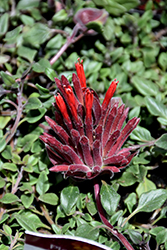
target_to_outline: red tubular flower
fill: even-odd
[[[77,73],[80,83],[81,88],[86,88],[86,79],[83,67],[83,60],[79,61],[81,60],[79,58],[78,61],[75,65]]]
[[[62,75],[61,82],[59,79],[55,79],[58,89],[58,94],[55,98],[56,101],[54,105],[56,109],[55,114],[56,122],[46,116],[46,120],[55,134],[55,136],[45,133],[39,137],[45,143],[49,158],[54,166],[49,170],[57,172],[63,172],[67,176],[71,176],[82,179],[91,179],[102,173],[106,173],[112,175],[128,165],[132,159],[137,153],[136,147],[122,148],[124,143],[130,134],[136,127],[140,119],[135,117],[128,121],[126,125],[122,128],[123,124],[127,118],[128,110],[123,103],[120,107],[118,102],[112,101],[112,97],[116,89],[118,82],[116,79],[112,82],[105,96],[102,105],[96,92],[86,86],[86,80],[83,68],[83,62],[78,59],[78,62],[74,65],[76,66],[77,76],[75,73],[72,78],[75,92],[74,92],[67,79]]]

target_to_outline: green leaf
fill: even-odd
[[[120,221],[119,220],[123,215],[123,210],[118,210],[118,211],[114,213],[110,219],[110,222],[113,226],[116,222]]]
[[[59,22],[66,21],[68,19],[68,15],[66,11],[64,10],[66,9],[62,9],[55,14],[54,15],[52,18],[53,22],[57,24]]]
[[[162,226],[157,226],[159,227],[156,227],[150,230],[150,233],[155,236],[156,236],[156,240],[158,244],[159,245],[165,243],[167,240],[167,230],[166,228]]]
[[[51,226],[52,228],[56,235],[57,234],[61,234],[61,230],[56,224],[52,224]]]
[[[12,149],[10,145],[7,145],[5,149],[4,150],[1,155],[6,159],[8,160],[12,159]]]
[[[21,191],[26,191],[33,192],[33,189],[31,185],[29,184],[31,183],[22,183],[22,186],[20,188]]]
[[[39,109],[29,110],[29,112],[28,112],[26,117],[25,117],[24,121],[26,121],[30,123],[35,123],[41,119],[43,117],[47,110],[45,108],[41,108]]]
[[[126,218],[122,225],[122,228],[126,223],[126,222],[136,214],[139,212],[151,212],[159,208],[163,205],[167,198],[167,190],[163,189],[155,189],[157,190],[152,190],[148,192],[141,194],[141,196],[140,196],[137,208]]]
[[[37,181],[36,188],[37,192],[41,195],[45,194],[48,190],[50,186],[50,184],[49,184],[47,175],[45,171],[44,171],[42,172],[41,172]]]
[[[156,96],[158,91],[158,86],[150,80],[147,80],[141,76],[133,76],[131,80],[134,85],[139,92],[143,95],[146,96],[150,95],[152,96]]]
[[[142,235],[137,231],[136,231],[133,229],[130,229],[126,230],[126,231],[130,238],[133,242],[134,243],[137,245],[137,244],[140,245],[143,239]]]
[[[2,71],[0,72],[2,79],[6,85],[6,86],[11,87],[15,82],[14,78],[11,76]]]
[[[149,191],[154,190],[156,189],[156,185],[151,181],[145,177],[143,181],[139,184],[136,190],[136,191],[138,195],[139,196],[140,196],[144,193]]]
[[[8,234],[8,236],[12,235],[12,230],[9,226],[4,224],[3,227],[4,230],[7,236]]]
[[[45,72],[47,76],[48,76],[51,81],[55,81],[55,78],[58,77],[56,73],[53,69],[48,67],[48,68],[45,69]]]
[[[155,99],[151,97],[147,97],[145,98],[146,104],[146,105],[150,113],[155,116],[159,116],[167,119],[167,110],[166,106],[162,104],[162,102]]]
[[[4,64],[10,60],[10,56],[6,55],[0,55],[0,64]],[[2,94],[1,92],[0,97]],[[1,88],[0,91],[2,88],[1,86]]]
[[[101,204],[102,202],[103,207],[109,215],[112,215],[115,211],[117,208],[118,204],[120,200],[120,196],[111,186],[106,183],[107,182],[102,181],[102,186],[100,192],[101,200]]]
[[[31,133],[32,134],[28,134],[23,137],[24,138],[19,138],[18,143],[17,141],[17,146],[23,148],[24,153],[25,152],[28,152],[30,149],[33,143],[33,142],[37,140],[39,136],[35,134]]]
[[[4,40],[9,44],[17,43],[17,42],[19,38],[19,34],[22,30],[22,26],[21,25],[12,30],[6,33],[5,39]]]
[[[138,106],[134,107],[131,111],[130,109],[129,115],[129,119],[132,119],[134,117],[138,117],[140,113],[141,108]]]
[[[18,201],[18,197],[15,195],[11,193],[6,193],[0,200],[0,202],[6,204],[10,204]]]
[[[139,211],[147,212],[151,212],[161,207],[167,198],[167,190],[163,189],[156,189],[158,190],[153,190],[146,193],[144,193],[140,196],[138,206],[136,209],[139,213]]]
[[[21,196],[21,200],[24,206],[24,207],[28,209],[32,203],[34,199],[34,194],[24,194],[22,195]]]
[[[88,203],[87,201],[86,206],[89,212],[92,216],[96,214],[97,213],[97,209],[95,203],[96,202],[94,202],[92,197],[89,197],[88,199]]]
[[[53,205],[57,205],[58,203],[58,196],[56,194],[52,193],[46,193],[44,194],[39,196],[38,199],[48,204]]]
[[[21,46],[17,49],[19,50],[17,51],[19,56],[24,58],[28,60],[28,61],[32,63],[37,52],[38,51],[24,46]]]
[[[51,30],[45,25],[41,23],[35,23],[33,27],[24,34],[24,39],[26,43],[29,43],[33,45],[34,47],[39,48],[39,45],[43,43],[50,38],[51,34]]]
[[[129,186],[134,184],[135,182],[139,182],[143,181],[143,180],[146,175],[147,171],[145,167],[141,165],[132,165],[132,166],[126,169],[126,173],[125,171],[122,176],[119,179],[119,184],[122,186]]]
[[[140,0],[127,0],[129,1],[121,0],[117,0],[118,3],[123,5],[127,10],[127,11],[138,6],[140,2],[138,1]]]
[[[28,101],[25,106],[25,108],[26,112],[30,110],[41,108],[42,104],[40,100],[36,97],[30,97],[28,100]]]
[[[136,181],[137,183],[137,177],[135,176],[134,175],[132,172],[126,172],[128,171],[124,172],[119,180],[119,184],[122,186],[130,186],[134,184]]]
[[[43,148],[43,144],[39,139],[32,144],[31,152],[34,153],[41,152],[41,151]]]
[[[22,214],[17,214],[15,213],[14,217],[15,217],[17,221],[20,225],[20,226],[26,230],[30,231],[34,231],[36,232],[38,227],[39,228],[42,227],[47,228],[47,226],[41,222],[41,221],[38,216],[29,212],[26,212]]]
[[[91,21],[93,22],[88,22],[86,25],[86,26],[88,29],[92,29],[97,32],[100,33],[102,33],[103,29],[103,24],[101,22],[95,21]]]
[[[157,119],[159,123],[166,126],[167,124],[167,118],[159,117]]]
[[[136,194],[132,192],[133,193],[128,194],[130,195],[124,200],[126,201],[124,201],[127,206],[130,213],[132,212],[133,207],[136,203]]]
[[[1,152],[5,149],[6,145],[6,142],[4,137],[0,137],[0,152]]]
[[[96,240],[97,239],[99,235],[99,231],[98,229],[93,227],[88,224],[85,224],[87,223],[81,225],[77,228],[76,233],[75,235],[78,236],[89,239],[94,240]]]
[[[93,0],[93,3],[94,1],[96,5],[101,6],[106,9],[109,13],[115,16],[118,16],[123,13],[127,11],[127,9],[121,4],[120,4],[114,0],[107,1],[105,0]]]
[[[0,36],[4,35],[6,33],[8,29],[9,14],[8,13],[4,13],[0,18]]]
[[[156,146],[164,149],[167,150],[167,134],[163,134],[158,140],[156,140],[155,144]]]
[[[0,245],[0,250],[9,250],[9,246],[6,246],[3,244]]]
[[[9,214],[5,213],[6,214],[3,214],[1,218],[0,223],[1,224],[7,220],[9,218]]]
[[[30,1],[24,0],[20,0],[17,5],[17,9],[20,10],[28,10],[32,8],[39,7],[39,4],[40,0],[28,0]]]
[[[48,60],[44,58],[43,58],[41,59],[37,62],[38,63],[33,64],[32,69],[36,72],[41,73],[45,72],[46,68],[50,68],[51,66]]]
[[[151,136],[150,131],[149,131],[145,128],[138,126],[133,131],[130,136],[131,139],[136,140],[143,142],[151,141],[155,139]]]
[[[158,62],[161,67],[165,72],[167,68],[167,53],[163,52],[161,52],[158,59]]]
[[[4,169],[9,170],[15,172],[17,172],[17,168],[16,164],[12,163],[9,163],[7,162],[3,164],[2,167]]]
[[[31,17],[27,15],[22,14],[20,17],[20,18],[23,23],[24,24],[29,26],[33,26],[34,24],[34,19]]]
[[[141,28],[145,27],[147,25],[148,21],[152,19],[153,14],[152,10],[148,10],[144,12],[144,13],[140,18],[138,22],[138,26]]]
[[[40,95],[44,95],[49,93],[49,90],[43,87],[38,84],[36,84],[37,89],[38,88]]]
[[[79,191],[78,187],[74,186],[71,186],[64,188],[61,193],[60,198],[61,205],[64,211],[67,215],[70,215],[72,211],[72,210],[76,203],[78,199],[79,195]]]
[[[156,240],[158,244],[159,245],[164,243],[167,242],[167,228],[164,228],[164,230],[161,230],[156,236]]]
[[[4,187],[6,183],[4,179],[0,176],[0,188],[3,188]]]

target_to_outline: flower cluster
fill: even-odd
[[[55,103],[53,104],[55,108],[55,121],[46,116],[46,121],[54,132],[54,136],[45,132],[40,138],[45,143],[48,155],[53,165],[55,165],[49,170],[56,172],[63,172],[67,176],[72,176],[76,178],[87,179],[91,179],[102,173],[107,173],[112,176],[114,172],[118,172],[129,164],[131,160],[137,152],[130,147],[128,148],[121,148],[130,134],[135,128],[139,122],[139,118],[135,117],[128,121],[124,127],[123,125],[127,117],[128,111],[124,104],[120,105],[112,99],[112,97],[116,89],[118,81],[113,80],[101,104],[98,96],[96,92],[86,86],[86,80],[83,67],[83,62],[78,59],[78,61],[75,65],[77,74],[72,74],[73,89],[65,76],[61,76],[61,81],[57,78],[55,79],[58,90],[58,93],[55,97]]]

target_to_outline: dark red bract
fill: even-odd
[[[55,136],[45,133],[39,137],[45,143],[49,158],[54,166],[49,171],[62,172],[67,176],[72,176],[76,178],[87,179],[91,179],[102,173],[108,173],[112,176],[114,172],[118,172],[129,164],[132,158],[136,155],[137,151],[132,151],[132,147],[126,148],[121,148],[130,134],[135,128],[139,122],[139,118],[133,117],[123,128],[123,125],[127,117],[128,110],[123,103],[120,107],[118,102],[113,101],[112,97],[116,89],[118,81],[114,80],[111,84],[101,105],[98,95],[97,95],[95,91],[87,87],[82,61],[78,60],[76,64],[75,63],[77,74],[73,74],[72,79],[74,87],[74,91],[65,76],[61,76],[61,81],[57,78],[55,79],[59,93],[55,97],[55,101],[54,105],[56,109],[55,114],[55,121],[46,116],[46,120],[55,134]]]

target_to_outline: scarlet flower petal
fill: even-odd
[[[75,76],[77,75],[73,73],[72,77],[72,81],[74,85],[75,92],[80,103],[83,105],[83,91],[81,87],[81,85],[77,76]]]
[[[58,93],[57,96],[54,96],[56,101],[56,103],[59,109],[65,120],[68,120],[66,121],[70,122],[70,117],[69,117],[66,105],[62,96]]]
[[[77,63],[75,65],[77,73],[77,75],[79,79],[81,87],[82,88],[86,88],[86,79],[83,67],[83,60],[80,61],[80,58],[79,58]]]
[[[115,78],[113,82],[112,80],[110,87],[109,85],[109,88],[106,93],[105,97],[102,104],[102,109],[105,110],[106,110],[107,107],[111,99],[115,92],[118,82],[118,80],[117,82]]]
[[[87,88],[85,94],[85,100],[86,114],[86,121],[89,121],[87,120],[91,121],[92,119],[92,113],[93,99],[93,95],[90,89]]]
[[[76,119],[77,121],[78,118],[76,106],[74,94],[71,88],[65,88],[66,95],[67,99],[67,102],[70,108],[70,110],[72,114],[73,117],[74,115],[74,119]]]
[[[93,95],[90,89],[87,88],[85,92],[85,105],[86,109],[85,126],[86,135],[89,139],[91,147],[92,146],[93,142],[93,124],[92,113],[93,99]]]

